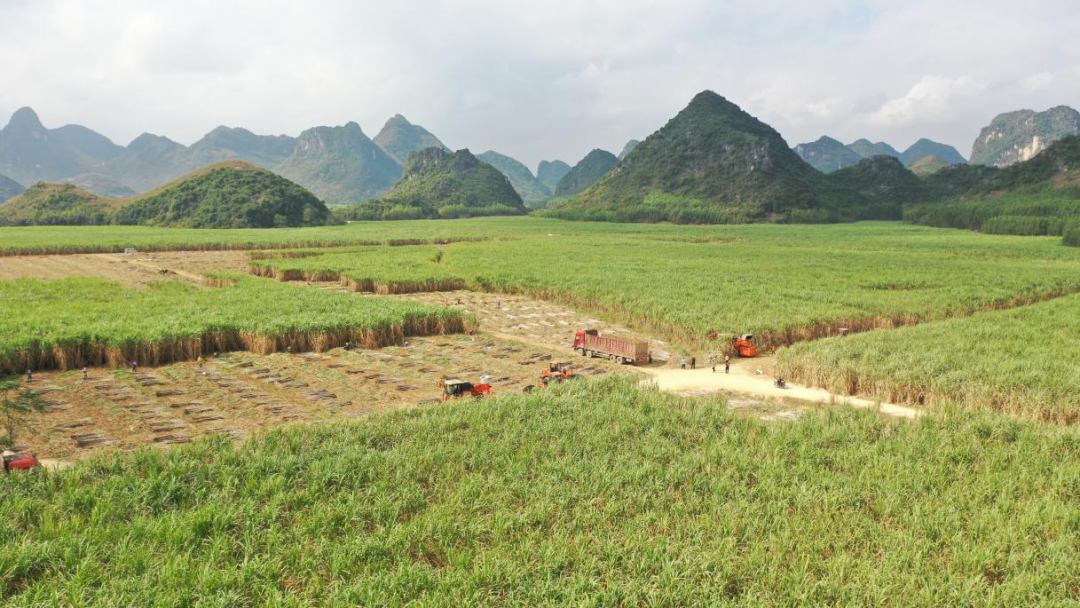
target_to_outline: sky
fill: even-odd
[[[714,90],[778,130],[791,146],[828,134],[846,143],[862,137],[886,141],[901,150],[922,136],[953,145],[966,157],[979,131],[998,113],[1023,108],[1042,110],[1062,104],[1080,108],[1080,9],[1075,0],[832,0],[796,1],[764,0],[379,0],[97,0],[0,0],[0,125],[18,108],[31,105],[49,128],[71,123],[86,125],[123,145],[145,131],[190,144],[218,125],[241,126],[262,134],[297,134],[308,127],[357,121],[371,138],[396,112],[429,129],[450,147],[509,154],[535,169],[539,160],[559,158],[573,164],[597,146],[618,153],[628,138],[645,139],[704,89]]]

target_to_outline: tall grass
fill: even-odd
[[[1080,291],[1080,252],[1060,247],[1054,240],[999,237],[890,224],[861,224],[850,226],[744,226],[703,230],[658,226],[652,231],[635,230],[624,234],[583,224],[568,224],[565,233],[527,234],[498,241],[453,243],[441,248],[442,256],[436,263],[433,247],[351,248],[299,252],[299,259],[286,252],[264,254],[252,262],[256,274],[294,280],[309,278],[349,281],[363,290],[404,291],[469,287],[474,289],[526,294],[591,310],[690,347],[709,348],[708,335],[714,331],[723,336],[752,331],[765,343],[785,344],[834,335],[841,326],[853,331],[904,326],[925,321],[967,315],[985,309],[1006,308]]]
[[[780,352],[779,373],[796,381],[823,386],[840,393],[869,395],[893,402],[932,405],[959,403],[975,408],[988,408],[1070,424],[1080,423],[1080,296],[1076,295],[1012,310],[980,313],[967,318],[942,321],[889,332],[873,332],[857,336],[800,344]]]
[[[213,276],[217,289],[201,289],[179,282],[157,282],[148,290],[133,289],[102,279],[74,278],[52,281],[30,280],[0,281],[0,372],[20,373],[30,369],[71,369],[89,365],[121,366],[133,361],[148,365],[191,359],[213,351],[246,350],[258,352],[325,350],[351,342],[359,346],[376,347],[401,342],[405,336],[463,331],[474,322],[459,311],[404,301],[357,297],[349,294],[325,292],[228,273]]]
[[[338,281],[344,286],[354,291],[388,294],[455,290],[465,287],[465,281],[441,265],[442,250],[434,246],[404,246],[392,249],[384,247],[365,247],[294,252],[284,250],[279,257],[274,257],[274,253],[266,252],[253,256],[250,262],[250,272],[258,276],[274,278],[283,281]]]
[[[1067,605],[1080,601],[1080,501],[1080,433],[996,416],[952,411],[913,422],[886,420],[870,412],[841,409],[809,415],[799,422],[767,424],[729,414],[718,401],[684,400],[610,379],[554,388],[539,394],[458,403],[376,417],[362,423],[278,430],[235,447],[224,439],[172,450],[108,455],[55,474],[0,477],[0,602],[7,606],[525,606],[996,606]]]

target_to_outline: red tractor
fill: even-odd
[[[560,383],[567,381],[577,380],[583,377],[574,373],[570,368],[570,364],[566,362],[553,362],[541,372],[540,381],[542,387],[547,387],[551,382]],[[525,393],[531,392],[536,388],[533,384],[524,388]]]
[[[733,350],[737,353],[739,357],[746,358],[757,357],[757,349],[753,342],[753,334],[745,334],[738,338],[732,337],[732,344]]]
[[[15,471],[27,471],[41,466],[39,461],[33,453],[26,452],[19,454],[10,450],[6,450],[2,456],[2,467],[5,474]]]
[[[440,383],[440,387],[443,388],[443,393],[440,398],[440,402],[455,401],[468,397],[479,399],[485,397],[494,396],[491,385],[487,383],[482,383],[476,384],[459,380],[446,380]]]

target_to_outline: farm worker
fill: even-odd
[[[204,361],[203,357],[200,355],[197,359],[197,365],[200,369],[201,368],[203,367]]]
[[[131,371],[132,373],[136,373],[139,365],[137,361],[132,361],[131,366]]]
[[[716,368],[717,362],[715,358],[716,357],[713,357],[711,363],[711,369],[712,373],[716,373]]]
[[[775,355],[777,350],[777,348],[775,344],[774,343],[771,347],[771,351],[773,355]]]
[[[686,368],[686,361],[685,357],[682,357],[680,361],[680,363],[681,369],[685,370]]]
[[[28,369],[27,372],[27,382],[32,382],[33,380],[33,373],[32,369]]]
[[[5,473],[9,472],[9,461],[13,459],[16,455],[16,453],[10,449],[6,450],[2,453],[3,469]]]
[[[88,369],[89,368],[86,367],[82,368],[82,379],[87,381],[88,377]]]
[[[648,362],[650,364],[654,363],[653,362],[653,358],[651,352],[649,352],[647,356]]]
[[[691,360],[691,369],[696,369],[696,357],[692,357]]]
[[[409,343],[406,339],[403,344],[404,349],[407,351],[409,347]]]

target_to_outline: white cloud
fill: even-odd
[[[506,152],[534,166],[541,158],[579,159],[595,146],[618,151],[627,138],[644,138],[682,108],[697,90],[712,88],[777,128],[791,144],[827,134],[846,141],[860,137],[888,140],[901,147],[924,135],[967,149],[981,126],[1002,110],[1080,103],[1080,47],[1074,41],[1080,18],[1071,0],[958,0],[953,2],[864,0],[552,0],[546,3],[505,0],[311,0],[158,0],[0,0],[0,121],[23,104],[35,107],[49,126],[77,121],[124,143],[146,130],[189,144],[218,124],[241,125],[263,133],[296,133],[309,126],[357,120],[370,135],[397,111],[432,130],[452,146]]]
[[[917,83],[902,97],[888,101],[869,118],[871,124],[889,127],[905,127],[914,125],[939,122],[945,119],[950,119],[963,110],[962,102],[980,94],[987,88],[982,84],[969,77],[950,78],[939,76],[926,76]]]

